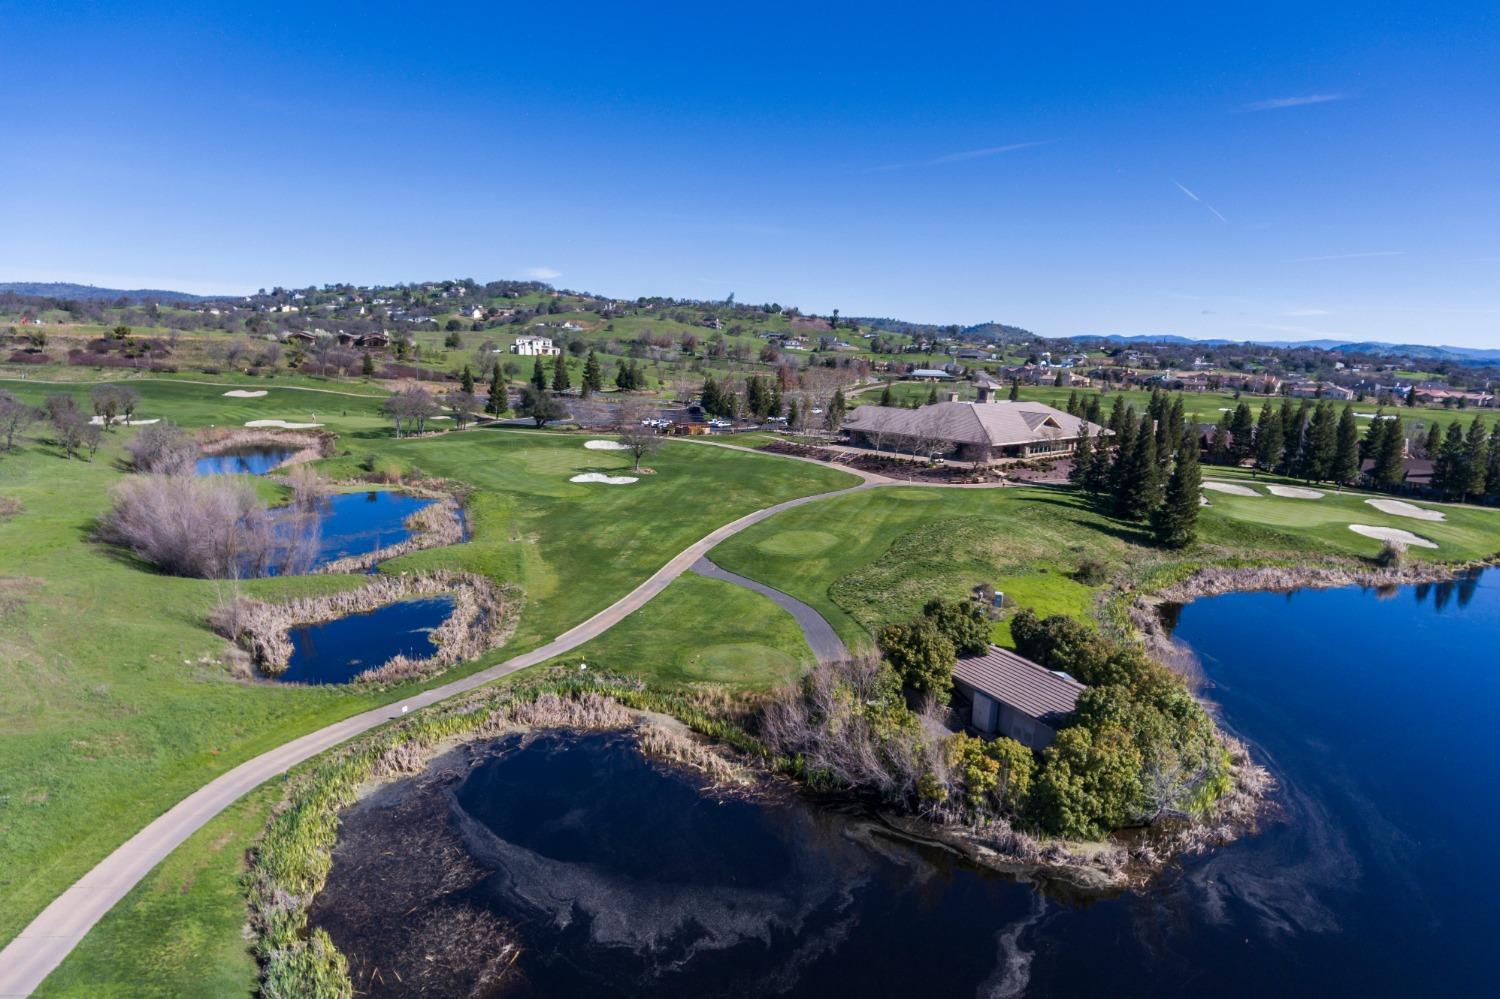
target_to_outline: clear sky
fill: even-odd
[[[534,276],[595,293],[773,300],[812,311],[966,323],[995,319],[1050,335],[1107,332],[1294,339],[1326,336],[1500,347],[1500,4],[1490,3],[1026,4],[395,4],[59,3],[1,0],[0,280],[62,280],[211,292],[325,283]]]

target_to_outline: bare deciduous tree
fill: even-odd
[[[36,409],[21,402],[8,392],[0,389],[0,434],[4,440],[4,449],[8,451],[14,449],[16,440],[41,416]]]
[[[656,419],[660,414],[656,407],[646,400],[632,399],[621,405],[619,412],[619,442],[632,452],[635,467],[638,471],[643,456],[657,452],[663,444],[657,427],[648,425],[646,421]]]
[[[134,439],[126,445],[133,467],[138,471],[150,474],[173,475],[184,475],[192,473],[199,451],[198,445],[189,434],[169,422],[147,426],[140,430]]]

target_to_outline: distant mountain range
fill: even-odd
[[[1423,360],[1446,361],[1468,365],[1500,364],[1500,349],[1467,348],[1443,345],[1397,344],[1379,342],[1320,339],[1293,341],[1215,339],[1196,339],[1170,334],[1121,335],[1117,334],[1090,334],[1061,338],[1079,342],[1107,342],[1121,344],[1158,344],[1220,346],[1247,344],[1284,349],[1319,349],[1341,353],[1385,357],[1406,357]]]
[[[62,282],[0,282],[0,293],[11,292],[22,295],[47,297],[76,300],[115,300],[123,298],[133,301],[155,300],[163,302],[174,302],[203,301],[217,296],[203,296],[168,290],[148,289],[123,290]]]

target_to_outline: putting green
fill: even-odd
[[[837,545],[840,541],[837,536],[829,532],[813,530],[794,530],[781,532],[759,543],[756,547],[764,553],[776,555],[807,555],[819,553]]]

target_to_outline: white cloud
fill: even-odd
[[[1328,310],[1315,308],[1299,308],[1297,309],[1290,309],[1283,312],[1283,316],[1295,318],[1324,316],[1330,314]]]
[[[914,167],[934,166],[985,158],[1025,149],[1049,145],[1057,140],[1038,140],[960,151],[917,162],[886,164],[867,168],[865,172],[871,173],[897,171]]]
[[[1306,95],[1275,98],[1247,103],[1236,110],[1245,112],[1253,112],[1284,109],[1345,100],[1348,95],[1333,93],[1322,93]]]
[[[1293,258],[1285,262],[1292,263],[1303,263],[1389,257],[1403,255],[1404,251],[1369,251],[1338,254],[1320,255]]]
[[[522,270],[522,275],[533,280],[544,281],[549,281],[562,276],[562,272],[548,267],[530,267]]]

